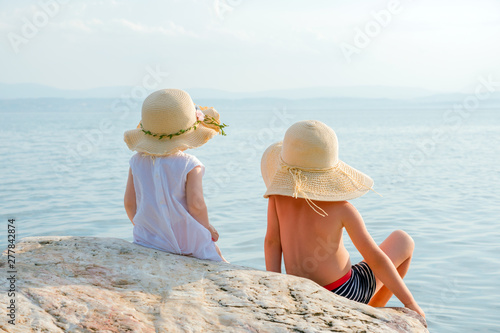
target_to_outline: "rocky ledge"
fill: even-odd
[[[15,299],[15,326],[9,323],[5,313],[0,321],[0,330],[8,332],[376,332],[427,332],[425,321],[413,311],[397,308],[373,308],[335,295],[309,280],[296,277],[262,271],[234,265],[201,260],[150,249],[116,238],[52,236],[23,238],[16,246],[16,263],[15,298],[7,296],[13,280],[9,280],[6,251],[0,263],[3,272],[0,299],[3,308]]]

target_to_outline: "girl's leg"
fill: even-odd
[[[379,246],[388,256],[391,260],[402,278],[405,276],[409,268],[414,248],[414,241],[407,233],[401,230],[397,230],[390,234]],[[391,291],[386,287],[383,284],[377,277],[376,279],[376,292],[368,304],[375,307],[384,307],[393,295]]]
[[[217,252],[223,260],[224,262],[229,263],[222,255],[222,254],[218,246],[217,245],[216,243],[215,246]]]

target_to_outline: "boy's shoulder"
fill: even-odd
[[[323,205],[326,210],[331,213],[335,212],[335,215],[340,216],[338,217],[349,219],[359,215],[359,213],[355,206],[350,202],[345,200],[343,201],[331,201],[323,202]],[[320,200],[315,202],[321,206],[322,202]]]
[[[336,201],[328,202],[331,204],[336,207],[336,208],[348,213],[351,212],[357,212],[357,210],[354,205],[350,202],[346,200],[342,201]]]
[[[339,209],[342,219],[344,222],[357,221],[362,220],[361,214],[359,212],[353,204],[347,201],[341,201],[343,202],[339,202]]]
[[[348,201],[328,201],[312,200],[314,204],[330,212],[335,212],[338,214],[346,214],[350,215],[358,213],[358,212],[354,205]],[[291,206],[291,207],[295,206],[310,207],[310,203],[308,203],[306,199],[302,198],[295,198],[291,196],[275,195],[270,195],[269,198],[281,204],[286,204]]]

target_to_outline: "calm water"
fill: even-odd
[[[358,100],[325,108],[320,102],[298,104],[287,101],[261,101],[257,102],[211,102],[229,125],[227,137],[217,137],[202,147],[191,152],[201,159],[207,168],[204,184],[211,221],[218,229],[221,236],[219,244],[226,258],[233,263],[264,269],[263,241],[266,227],[266,201],[262,196],[265,190],[260,174],[260,156],[267,146],[281,139],[287,127],[301,119],[317,119],[333,127],[339,138],[341,159],[375,179],[375,188],[383,197],[370,193],[352,202],[363,216],[369,230],[376,241],[381,242],[394,229],[405,229],[416,241],[414,260],[405,281],[424,310],[432,332],[500,332],[500,231],[498,219],[500,215],[500,119],[499,106],[482,107],[467,118],[443,117],[453,103],[426,105],[404,103],[387,106],[365,105]],[[132,226],[125,213],[122,202],[128,169],[128,161],[132,154],[123,142],[123,131],[137,126],[141,107],[125,112],[113,110],[113,100],[22,100],[0,102],[0,213],[5,226],[8,217],[17,219],[17,236],[64,235],[118,237],[131,241]],[[348,243],[353,262],[362,259],[353,246]],[[1,247],[6,247],[6,228],[2,228]],[[400,302],[393,298],[389,305],[398,306]],[[444,137],[436,138],[436,130]]]

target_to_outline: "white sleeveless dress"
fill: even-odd
[[[196,157],[183,152],[179,152],[170,156],[155,157],[137,152],[130,160],[130,163],[136,195],[137,209],[134,219],[133,242],[140,245],[177,254],[190,255],[202,259],[208,259],[216,261],[222,261],[216,250],[215,245],[211,237],[211,233],[191,216],[187,209],[185,186],[187,175],[195,166],[200,166],[204,175],[205,167]]]

